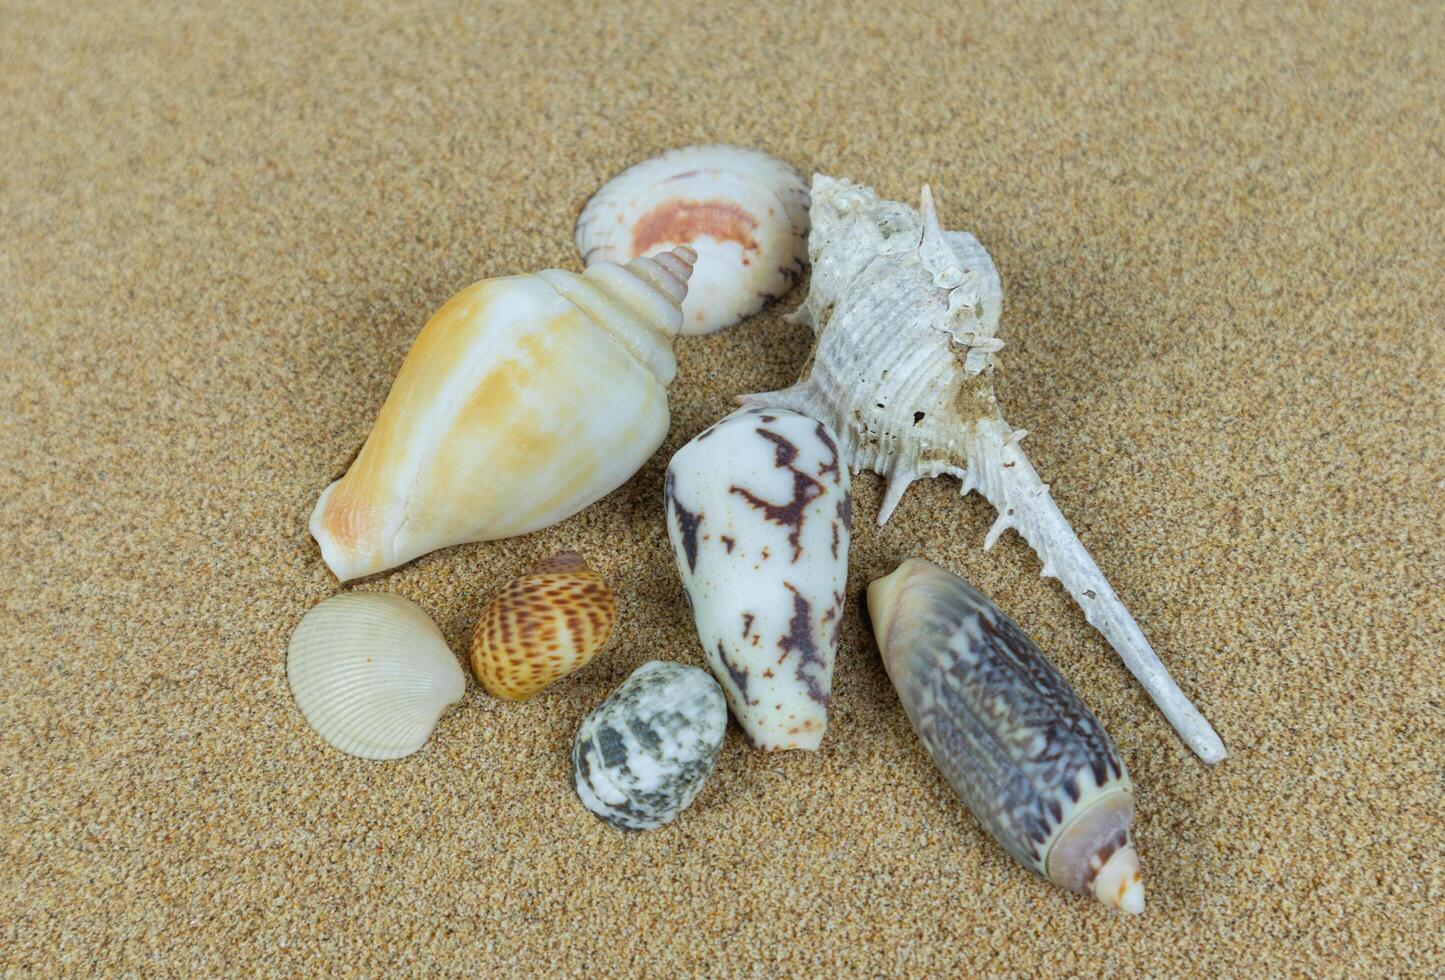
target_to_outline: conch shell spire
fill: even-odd
[[[436,549],[467,542],[495,540],[543,528],[575,514],[627,481],[662,444],[670,424],[666,388],[677,372],[673,343],[683,324],[681,306],[697,253],[684,245],[665,253],[633,259],[625,266],[599,261],[580,274],[558,269],[484,280],[459,292],[430,319],[408,353],[367,440],[345,475],[322,491],[309,525],[328,566],[342,582],[392,568]]]
[[[1008,527],[1016,528],[1043,561],[1043,575],[1058,577],[1195,753],[1211,765],[1226,757],[1221,739],[1182,693],[1059,509],[1017,443],[1027,432],[1013,429],[1003,418],[993,387],[992,367],[1003,344],[996,336],[1002,305],[1002,287],[991,257],[973,235],[942,229],[929,187],[922,188],[920,211],[881,198],[870,188],[815,174],[809,251],[813,269],[810,292],[790,319],[813,327],[818,339],[804,378],[788,389],[740,397],[746,406],[785,408],[819,419],[832,428],[853,471],[874,470],[888,480],[877,522],[884,525],[914,480],[946,474],[960,478],[963,494],[977,489],[1000,514],[984,541],[988,549]]]

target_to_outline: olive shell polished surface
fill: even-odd
[[[1102,902],[1132,911],[1142,911],[1143,892],[1129,830],[1133,812],[1133,787],[1119,752],[1101,724],[1020,627],[990,600],[963,579],[930,562],[912,558],[891,575],[872,583],[867,599],[884,664],[916,733],[945,778],[982,825],[1018,862],[1070,890],[1095,894]]]

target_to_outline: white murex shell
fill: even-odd
[[[665,510],[669,535],[706,658],[750,744],[761,750],[817,749],[824,737],[843,610],[851,527],[850,478],[833,435],[816,419],[783,409],[755,408],[736,411],[697,436],[673,456],[665,477]]]
[[[621,262],[679,245],[688,245],[699,253],[695,273],[683,306],[683,335],[710,333],[736,323],[787,292],[800,277],[807,257],[808,193],[805,181],[791,166],[761,151],[726,144],[678,148],[633,166],[606,183],[589,201],[576,223],[575,240],[587,266],[599,261]]]
[[[1000,278],[989,254],[971,234],[942,230],[927,186],[922,191],[921,214],[902,203],[882,200],[872,189],[822,175],[814,175],[809,246],[813,269],[809,295],[792,318],[813,328],[818,338],[805,377],[789,389],[741,397],[742,405],[794,410],[821,419],[834,429],[850,467],[881,473],[888,482],[878,521],[884,524],[913,480],[947,474],[962,480],[962,493],[978,489],[1000,515],[984,541],[987,549],[1008,527],[1016,528],[1043,560],[1043,575],[1057,577],[1116,651],[1193,751],[1210,764],[1226,756],[1221,739],[1178,687],[1053,500],[1018,443],[1025,434],[1003,420],[991,380],[1002,301]]]
[[[672,343],[681,325],[681,308],[695,253],[681,248],[621,265],[599,261],[581,275],[559,269],[484,280],[455,295],[423,328],[406,357],[367,441],[345,475],[323,491],[309,523],[326,563],[342,581],[389,569],[438,548],[468,542],[494,540],[537,530],[573,515],[626,482],[660,446],[669,428],[667,389],[677,371]]]
[[[367,759],[395,759],[415,753],[426,741],[441,716],[464,696],[465,674],[432,619],[415,603],[397,596],[373,593],[343,593],[329,598],[306,612],[291,638],[287,661],[287,676],[295,701],[311,727],[336,749]]]

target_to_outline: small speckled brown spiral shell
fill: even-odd
[[[484,608],[474,632],[471,659],[473,673],[491,695],[516,702],[529,699],[554,681],[586,665],[606,643],[616,619],[615,597],[609,587],[576,552],[565,552],[541,562],[533,571],[512,581]]]

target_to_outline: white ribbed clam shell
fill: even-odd
[[[713,332],[736,323],[787,292],[798,279],[806,263],[809,195],[805,180],[791,166],[761,151],[726,144],[678,148],[633,166],[606,183],[586,204],[575,229],[576,243],[588,266],[603,260],[620,263],[678,245],[690,245],[699,256],[683,307],[683,333],[693,335]]]
[[[426,741],[442,714],[464,696],[465,675],[436,625],[415,602],[396,596],[372,593],[345,593],[329,598],[307,612],[293,633],[288,652],[287,674],[294,698],[308,723],[326,741],[343,752],[369,759],[395,759],[416,752]]]

